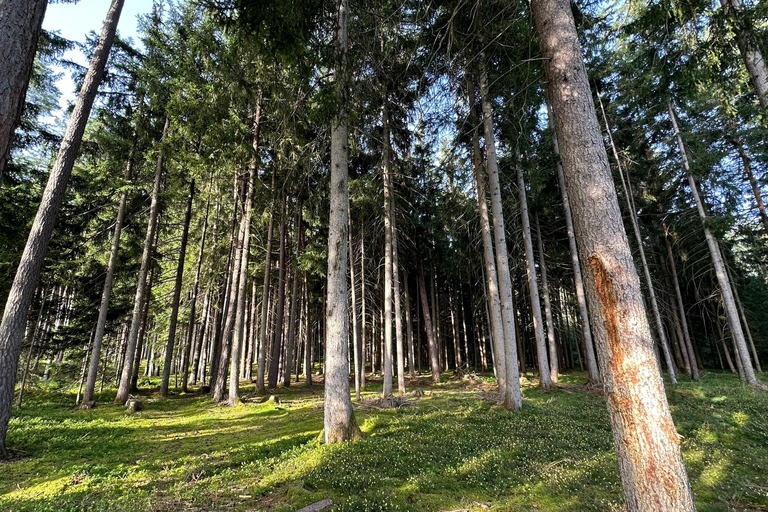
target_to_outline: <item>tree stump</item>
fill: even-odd
[[[126,407],[130,413],[138,412],[144,409],[143,402],[137,399],[129,399],[126,403]]]

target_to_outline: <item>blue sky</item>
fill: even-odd
[[[88,33],[92,31],[100,33],[108,9],[110,4],[110,0],[80,0],[77,4],[63,3],[53,3],[48,6],[43,25],[45,30],[58,32],[62,37],[79,42],[84,42]],[[153,0],[126,0],[120,19],[118,29],[120,36],[126,38],[131,37],[136,38],[137,32],[138,16],[151,12]],[[60,102],[62,108],[73,101],[75,97],[74,84],[68,71],[64,71],[61,78],[57,83],[58,87],[62,94]],[[87,66],[87,61],[85,57],[79,50],[75,49],[66,53],[65,58]]]

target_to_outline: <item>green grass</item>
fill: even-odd
[[[544,511],[622,510],[622,495],[604,398],[583,388],[584,374],[564,375],[559,392],[546,393],[526,384],[523,412],[511,413],[479,397],[492,386],[484,379],[447,379],[411,406],[385,410],[356,405],[356,415],[365,439],[331,447],[316,441],[322,427],[322,393],[299,386],[278,391],[282,404],[249,402],[234,408],[213,406],[207,397],[191,394],[161,400],[145,395],[146,410],[132,415],[110,403],[115,391],[99,395],[100,407],[86,412],[73,407],[73,393],[39,390],[28,395],[24,410],[11,420],[8,444],[27,455],[22,460],[0,463],[0,511],[71,511],[258,510],[291,511],[324,498],[332,498],[338,511],[540,510]],[[747,390],[731,375],[710,373],[699,383],[684,381],[669,395],[699,511],[768,510],[768,394]],[[382,386],[374,381],[363,398],[373,398]]]

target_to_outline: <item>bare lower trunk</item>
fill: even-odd
[[[513,318],[514,312],[513,296],[502,206],[501,193],[492,114],[487,81],[487,74],[484,66],[480,74],[480,92],[482,108],[486,156],[486,164],[493,221],[496,264],[504,341],[503,346],[503,357],[500,350],[495,356],[504,361],[505,369],[505,402],[508,408],[519,409],[523,406],[519,386],[519,373],[515,326]],[[549,373],[541,377],[545,386],[549,385]]]
[[[357,295],[355,279],[354,249],[352,234],[352,221],[350,215],[348,219],[349,264],[350,268],[351,301],[352,309],[351,315],[352,319],[352,330],[354,375],[355,391],[355,398],[358,402],[361,398],[360,379],[361,370],[359,344],[360,340],[360,327],[357,316]]]
[[[532,0],[531,4],[543,57],[548,95],[552,103],[554,125],[561,147],[564,175],[573,210],[574,227],[581,255],[590,270],[586,282],[596,343],[602,364],[607,406],[611,420],[627,511],[694,511],[695,507],[679,444],[656,361],[650,329],[644,309],[641,288],[622,221],[620,209],[598,123],[569,0]]]
[[[408,279],[408,274],[404,270],[403,275],[403,285],[405,305],[406,329],[408,357],[408,365],[409,375],[411,379],[415,378],[415,355],[414,348],[413,329],[411,311],[411,306]]]
[[[300,289],[301,274],[299,270],[298,259],[302,252],[301,241],[300,235],[297,246],[293,259],[293,266],[291,279],[292,283],[291,285],[290,308],[286,346],[283,383],[286,387],[290,386],[296,334],[296,327]],[[295,230],[299,231],[302,220],[302,207],[301,200],[298,200],[297,205],[296,223]]]
[[[541,310],[541,304],[538,287],[537,275],[534,257],[530,222],[526,194],[526,186],[522,171],[521,163],[517,161],[516,166],[517,181],[521,214],[521,220],[526,261],[526,270],[533,323],[534,335],[537,359],[542,387],[550,387],[553,382],[557,382],[556,355],[554,344],[549,347],[549,356],[544,335],[543,320]]]
[[[143,310],[146,291],[147,278],[152,264],[151,257],[158,223],[160,202],[159,197],[164,166],[165,144],[170,128],[170,119],[166,118],[162,137],[159,144],[160,148],[156,163],[155,175],[151,198],[150,212],[141,265],[138,277],[132,318],[128,340],[127,353],[130,357],[123,366],[117,394],[114,401],[122,406],[128,398],[130,392],[133,366],[132,364],[136,349]]]
[[[174,287],[169,324],[169,332],[166,347],[166,354],[160,388],[160,396],[165,397],[168,395],[172,362],[173,358],[177,325],[180,300],[182,288],[187,246],[193,201],[195,192],[195,179],[191,181],[183,227]]]
[[[286,269],[287,244],[286,219],[287,214],[286,209],[287,198],[284,197],[282,211],[280,229],[280,252],[278,268],[277,303],[275,313],[275,322],[273,333],[270,362],[268,376],[268,388],[277,388],[278,380],[280,356],[282,351],[284,312],[285,307]]]
[[[392,396],[392,352],[393,338],[392,325],[393,315],[392,308],[393,282],[392,211],[391,154],[388,111],[386,101],[383,108],[383,175],[384,207],[384,260],[383,323],[383,397]]]
[[[753,385],[760,384],[754,372],[744,336],[730,282],[718,243],[708,226],[707,216],[704,207],[698,188],[690,167],[682,137],[678,126],[673,104],[669,101],[668,108],[684,167],[702,225],[717,279],[723,299],[726,316],[742,366],[744,373],[743,377],[746,382]],[[691,361],[691,367],[695,366],[695,361]]]
[[[418,280],[422,311],[428,342],[430,364],[432,375],[432,381],[436,383],[440,382],[440,369],[438,349],[437,344],[435,340],[427,296],[426,285],[422,266],[419,261],[418,272]]]
[[[392,247],[393,281],[394,308],[395,324],[395,335],[396,355],[398,376],[398,391],[402,393],[406,392],[405,379],[405,355],[404,350],[400,287],[400,277],[398,259],[398,251],[396,221],[395,207],[393,201],[392,208]]]
[[[486,285],[488,296],[487,305],[489,312],[494,350],[494,365],[500,392],[507,406],[514,406],[513,397],[508,397],[506,381],[505,344],[505,336],[499,294],[498,282],[487,202],[486,184],[480,149],[476,115],[474,83],[470,80],[468,84],[473,128],[472,138],[473,156],[474,182],[478,205],[481,232],[483,241]]]
[[[726,268],[729,279],[731,281],[733,293],[739,313],[739,315],[743,323],[743,326],[754,362],[755,368],[757,372],[762,373],[762,369],[759,360],[755,347],[754,342],[740,298],[738,292],[738,287],[729,268],[726,263]]]
[[[2,185],[5,166],[9,156],[14,131],[19,124],[34,63],[37,46],[48,1],[44,0],[28,0],[23,2],[17,1],[4,1],[0,7],[0,185]]]
[[[558,359],[556,346],[554,325],[547,272],[543,242],[538,218],[535,214],[535,223],[539,257],[539,265],[541,273],[542,291],[544,303],[547,332],[547,339],[549,351],[550,373],[553,382],[557,382],[558,374]]]
[[[264,381],[266,370],[267,338],[267,330],[269,311],[270,285],[271,281],[270,277],[271,267],[273,235],[274,203],[274,197],[270,205],[270,214],[267,232],[267,240],[263,286],[262,301],[259,330],[259,344],[257,358],[257,368],[256,391],[261,391],[264,387]],[[275,171],[273,169],[272,176],[272,184],[271,191],[274,192]]]
[[[331,141],[330,199],[327,281],[326,321],[324,425],[323,436],[325,442],[331,444],[359,438],[361,434],[354,418],[350,395],[348,361],[347,263],[348,243],[347,239],[349,194],[348,189],[348,128],[347,97],[347,29],[348,7],[347,0],[336,0],[337,23],[335,29],[336,90],[339,112],[332,122]]]

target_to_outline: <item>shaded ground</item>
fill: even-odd
[[[110,405],[115,390],[99,395],[100,407],[85,412],[73,407],[74,394],[60,391],[38,391],[29,395],[24,410],[11,420],[8,444],[26,455],[22,460],[0,463],[0,511],[210,511],[291,511],[324,498],[332,498],[338,511],[556,511],[621,510],[622,500],[609,423],[602,396],[586,390],[582,373],[564,376],[559,392],[543,393],[525,381],[523,412],[509,413],[488,400],[494,387],[484,378],[447,379],[437,387],[429,387],[425,379],[410,384],[424,392],[424,396],[409,396],[405,406],[384,410],[376,399],[381,381],[370,383],[355,413],[365,435],[364,440],[330,448],[316,441],[322,426],[322,389],[309,390],[300,384],[274,393],[282,403],[249,401],[235,408],[213,406],[207,397],[191,394],[160,400],[147,393],[145,411],[130,415],[124,408]],[[768,510],[768,394],[748,391],[731,375],[709,373],[701,383],[683,382],[669,395],[699,511]]]

